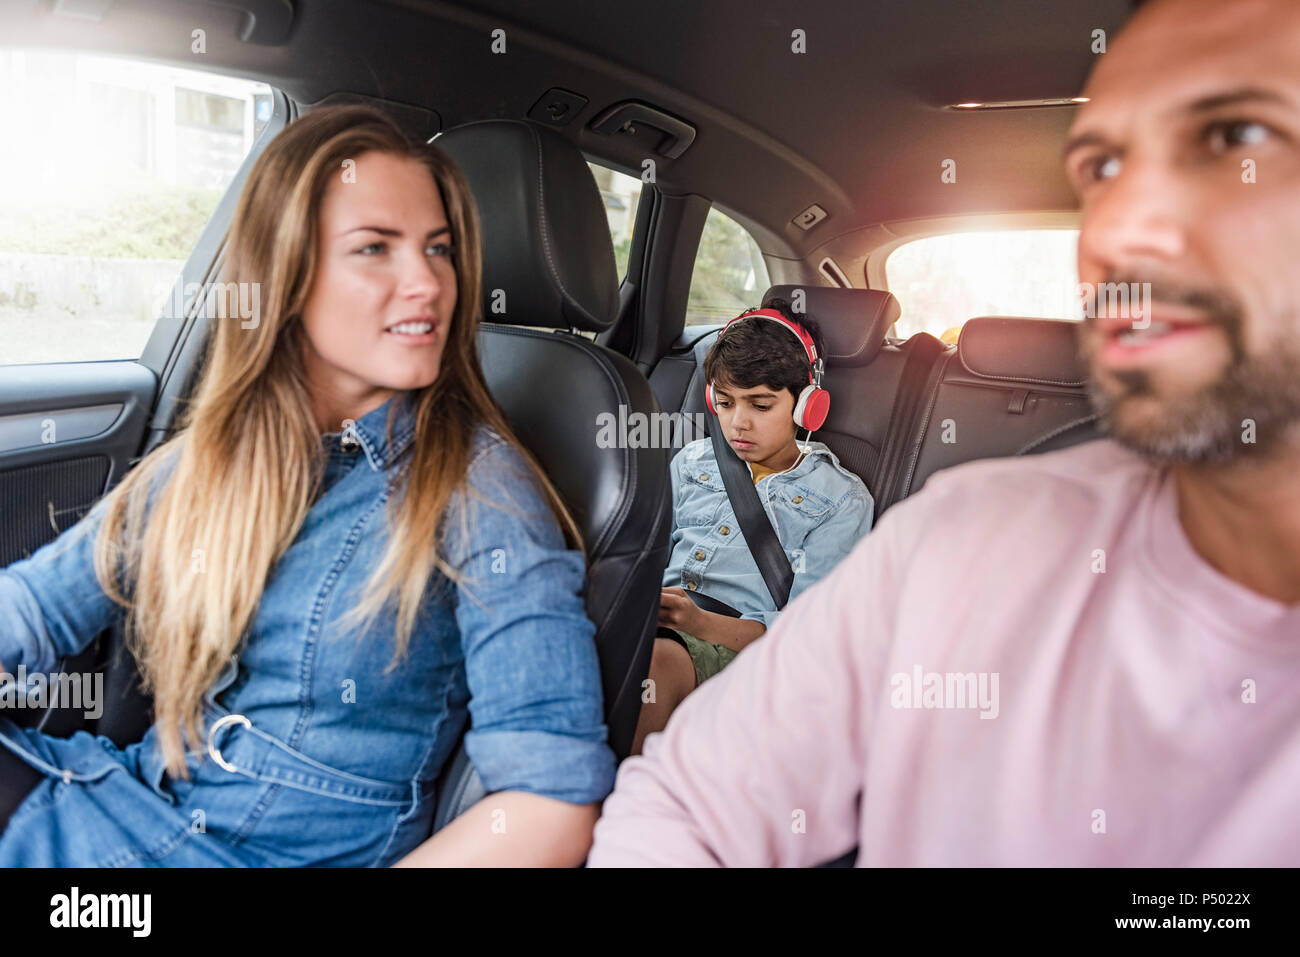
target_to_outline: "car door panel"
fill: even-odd
[[[0,512],[0,567],[21,559],[74,524],[126,473],[142,444],[151,413],[158,380],[152,371],[135,361],[96,362],[0,366]]]

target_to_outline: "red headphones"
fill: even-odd
[[[791,321],[775,309],[757,309],[742,314],[731,320],[725,325],[719,335],[719,340],[734,323],[751,318],[761,318],[775,321],[795,335],[804,348],[810,364],[809,383],[801,392],[794,406],[793,419],[798,426],[811,432],[821,429],[828,415],[830,398],[829,393],[821,387],[823,362],[817,353],[815,344],[810,334],[801,326]],[[706,384],[706,405],[712,414],[717,415],[713,383]]]

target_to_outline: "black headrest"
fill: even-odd
[[[797,292],[802,291],[804,310],[817,325],[825,342],[827,367],[852,367],[865,366],[874,360],[889,330],[901,313],[901,307],[893,295],[886,291],[791,285],[778,285],[770,288],[763,298],[779,297],[795,303]]]
[[[986,377],[1032,383],[1076,386],[1083,385],[1087,376],[1087,368],[1078,351],[1077,330],[1079,323],[1070,321],[1013,317],[977,317],[967,321],[961,330],[958,342],[958,356],[969,373]]]
[[[442,133],[433,143],[451,157],[467,179],[481,217],[483,236],[484,322],[602,331],[616,321],[619,305],[618,282],[609,227],[599,190],[580,150],[555,131],[516,120],[488,120],[464,125]],[[504,292],[504,311],[493,310],[501,297]]]

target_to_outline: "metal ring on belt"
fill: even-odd
[[[245,716],[241,714],[228,714],[215,721],[209,730],[207,746],[209,755],[220,767],[229,772],[236,772],[237,768],[225,760],[216,746],[215,741],[217,732],[227,726],[238,723],[247,728],[252,728],[251,721]]]

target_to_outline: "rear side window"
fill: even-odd
[[[1077,229],[1044,229],[1032,230],[960,233],[922,238],[901,245],[890,254],[885,264],[887,288],[899,299],[903,313],[895,328],[896,335],[905,338],[922,331],[955,342],[961,326],[970,318],[986,315],[1082,320],[1082,308],[1077,292]]]
[[[643,182],[635,177],[589,162],[589,166],[596,181],[604,204],[615,255],[617,274],[620,280],[626,275],[631,243]]]
[[[0,364],[138,358],[196,240],[272,112],[272,90],[264,84],[140,62],[63,52],[0,49],[0,242]]]
[[[706,219],[693,269],[685,323],[689,325],[724,323],[749,307],[759,305],[759,300],[770,285],[769,275],[757,243],[746,229],[714,207]]]

